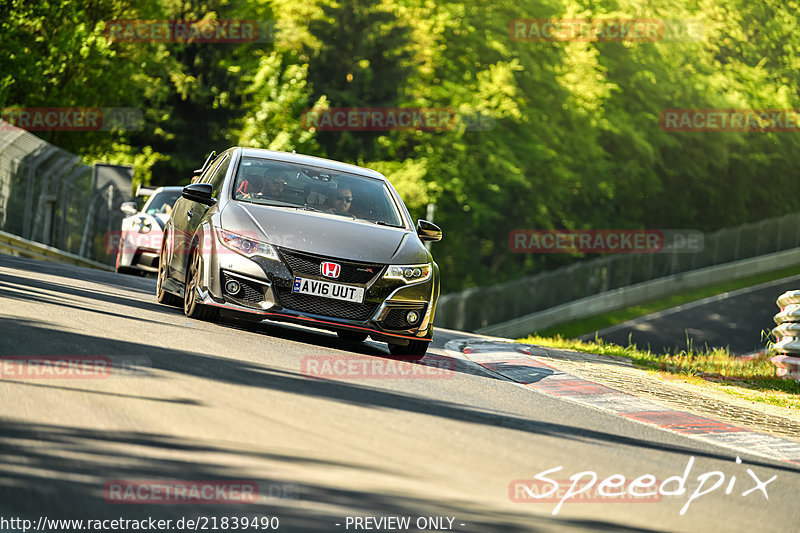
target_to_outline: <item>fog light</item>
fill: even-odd
[[[235,280],[230,280],[226,282],[225,287],[226,292],[232,295],[235,295],[239,293],[241,289],[241,286],[239,282]]]
[[[407,313],[406,318],[407,322],[412,325],[416,323],[417,322],[419,318],[419,314],[415,311],[412,310]]]

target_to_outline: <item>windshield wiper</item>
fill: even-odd
[[[369,222],[378,225],[389,227],[397,228],[401,228],[403,226],[400,226],[388,223],[384,221],[367,220],[367,222]]]

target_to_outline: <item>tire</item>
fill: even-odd
[[[164,253],[166,239],[164,239],[159,260],[159,267],[157,277],[157,281],[156,296],[157,302],[161,304],[175,307],[179,307],[183,305],[183,299],[164,290],[163,288],[163,284],[167,277],[167,267],[165,266]]]
[[[337,335],[338,335],[340,339],[351,342],[361,342],[365,341],[369,334],[355,331],[343,330],[345,331],[337,331]]]
[[[193,247],[190,253],[190,260],[185,278],[184,297],[183,302],[185,315],[190,318],[207,321],[216,321],[219,317],[219,309],[202,305],[196,301],[196,290],[199,285],[201,276],[201,264],[200,255],[198,247]]]
[[[404,358],[404,359],[412,361],[418,361],[424,357],[430,343],[429,341],[425,341],[411,340],[407,346],[389,343],[388,345],[391,355]]]

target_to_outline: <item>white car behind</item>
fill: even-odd
[[[121,207],[122,211],[128,215],[122,222],[116,261],[116,271],[120,273],[141,274],[157,272],[164,227],[171,214],[172,207],[181,195],[183,187],[177,186],[155,188],[141,210],[137,210],[135,202],[126,202]],[[142,196],[142,189],[136,194]],[[151,191],[144,189],[145,195]]]

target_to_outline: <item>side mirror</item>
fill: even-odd
[[[442,230],[434,224],[425,220],[419,219],[417,225],[417,234],[420,240],[434,242],[442,240]]]
[[[201,203],[205,205],[212,205],[216,203],[216,201],[212,196],[212,188],[211,184],[205,183],[194,183],[184,187],[182,191],[182,197],[192,201]]]
[[[137,205],[136,202],[125,202],[121,204],[120,209],[122,212],[128,216],[134,215],[138,213]]]

